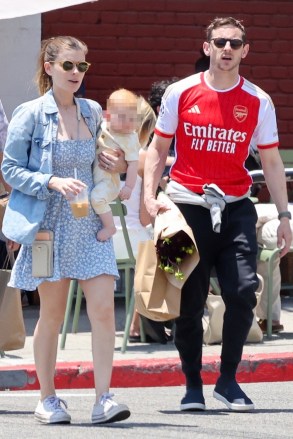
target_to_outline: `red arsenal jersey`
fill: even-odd
[[[203,193],[202,186],[206,184],[216,183],[227,195],[241,196],[247,192],[252,181],[245,167],[245,161],[249,153],[249,144],[257,145],[258,149],[278,147],[278,133],[274,106],[269,96],[258,87],[241,77],[237,85],[230,89],[224,90],[215,90],[205,82],[204,73],[198,73],[175,83],[168,87],[163,97],[159,115],[155,130],[157,135],[165,137],[175,137],[175,160],[170,172],[171,178],[196,193]]]

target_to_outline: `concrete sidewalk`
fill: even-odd
[[[113,373],[111,387],[137,387],[183,385],[185,381],[181,369],[177,351],[173,343],[169,342],[165,345],[154,343],[143,343],[129,344],[126,353],[122,354],[120,350],[122,342],[123,330],[125,315],[123,300],[117,298],[115,302],[116,334]],[[281,322],[284,326],[284,332],[273,336],[272,341],[264,337],[263,343],[245,344],[243,359],[238,370],[238,382],[260,382],[289,381],[293,380],[293,297],[286,297],[282,296],[282,315]],[[79,331],[75,334],[68,333],[64,350],[58,349],[56,376],[56,388],[90,388],[94,385],[92,364],[90,328],[87,316],[83,305],[79,322]],[[30,306],[23,309],[27,334],[25,346],[22,350],[6,352],[5,357],[0,359],[0,389],[23,390],[34,390],[39,388],[34,367],[32,337],[39,311],[38,306]],[[214,384],[219,374],[220,345],[203,346],[203,379],[205,384]]]

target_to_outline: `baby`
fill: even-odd
[[[119,147],[124,151],[127,164],[126,180],[124,186],[120,189],[120,178],[119,174],[109,173],[99,167],[97,156],[94,163],[93,177],[95,185],[91,193],[91,204],[96,213],[100,216],[103,226],[97,235],[97,240],[104,241],[110,238],[116,231],[116,229],[109,203],[119,196],[123,200],[129,199],[135,184],[137,176],[138,160],[139,150],[141,146],[139,140],[137,132],[139,124],[138,117],[138,111],[139,97],[130,91],[125,89],[119,89],[111,94],[107,101],[106,116],[106,120],[102,125],[102,131],[97,142],[97,155],[104,149],[108,154]]]

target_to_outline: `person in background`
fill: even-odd
[[[140,341],[140,321],[143,322],[144,329],[146,336],[146,340],[149,342],[157,342],[162,344],[166,344],[169,341],[173,340],[172,330],[173,326],[173,321],[165,322],[159,322],[153,321],[143,316],[140,316],[135,309],[130,328],[129,342],[135,343]],[[162,96],[169,85],[179,80],[178,76],[162,80],[152,83],[148,98],[149,105],[150,105],[156,118],[159,114]],[[166,185],[171,164],[173,163],[174,157],[174,151],[171,147],[171,152],[167,159],[165,170],[160,183],[160,188],[163,190]],[[140,198],[140,211],[144,218],[147,218],[148,225],[151,225],[152,219],[146,209],[144,202],[143,180],[142,187]],[[140,173],[143,179],[144,171],[144,165],[147,148],[145,148],[140,157]],[[149,136],[144,145],[148,145],[153,135],[153,130],[149,132]],[[150,233],[148,228],[144,233]],[[114,240],[114,247],[115,245],[115,238]],[[137,251],[137,245],[136,247],[136,253]]]
[[[141,119],[141,124],[138,128],[138,136],[140,145],[137,176],[132,194],[130,198],[123,201],[127,209],[127,215],[125,219],[134,256],[137,256],[139,242],[151,239],[151,219],[144,205],[143,190],[143,172],[146,150],[150,134],[152,133],[156,122],[156,117],[151,107],[143,97],[139,97],[138,112]],[[115,254],[117,259],[122,259],[127,255],[127,251],[119,218],[115,219],[115,223],[117,231],[113,238]],[[122,180],[120,184],[122,188],[124,183]]]
[[[8,122],[3,106],[1,100],[0,101],[0,163],[2,163],[3,156],[3,152],[7,136]],[[0,172],[0,182],[1,186],[0,189],[1,193],[10,192],[10,186],[6,183],[4,179],[3,180],[2,172]]]
[[[0,163],[2,163],[3,157],[3,152],[6,140],[7,134],[8,122],[1,100],[0,103]],[[7,265],[7,257],[6,238],[3,234],[1,229],[0,232],[0,266],[4,268],[5,261]],[[23,307],[27,306],[36,302],[38,297],[37,290],[30,294],[22,289],[21,292],[21,299]],[[2,196],[6,198],[11,191],[11,187],[7,184],[3,178],[2,172],[0,170],[0,197]],[[9,261],[7,267],[11,269],[11,261]],[[13,260],[15,257],[16,253],[14,253]]]
[[[137,256],[139,242],[151,239],[152,233],[151,219],[144,205],[143,186],[143,177],[144,163],[147,145],[154,128],[156,120],[155,114],[146,100],[140,95],[139,102],[138,112],[140,116],[141,124],[138,130],[138,136],[141,147],[139,151],[138,170],[135,185],[131,197],[127,200],[123,201],[127,209],[127,214],[125,218],[128,232],[134,256]],[[122,229],[119,218],[115,218],[115,224],[117,231],[113,238],[115,254],[118,259],[127,257],[127,251],[123,236]],[[140,323],[138,314],[135,310],[131,325],[129,341],[134,342],[140,341]],[[121,180],[121,186],[124,184]]]
[[[183,79],[168,87],[163,97],[153,139],[148,148],[145,165],[145,203],[150,216],[155,217],[159,210],[166,210],[167,206],[156,199],[156,192],[165,164],[171,142],[174,136],[176,156],[170,172],[171,179],[167,186],[166,193],[178,206],[193,231],[200,256],[199,263],[183,286],[181,298],[181,315],[176,319],[175,344],[179,352],[183,372],[186,378],[186,392],[180,403],[180,410],[206,410],[201,374],[203,333],[202,318],[209,287],[211,270],[215,267],[226,309],[224,317],[220,372],[214,391],[213,396],[233,411],[248,411],[254,409],[254,404],[237,383],[236,374],[241,358],[244,344],[253,320],[253,310],[256,305],[256,291],[258,284],[256,269],[257,243],[256,236],[256,210],[249,197],[252,180],[244,165],[251,142],[257,145],[269,190],[278,210],[279,221],[277,240],[281,258],[289,251],[292,237],[289,221],[288,202],[284,168],[278,149],[278,133],[274,107],[268,95],[239,75],[239,64],[250,52],[245,29],[240,21],[232,17],[214,18],[207,28],[203,51],[210,59],[210,66],[208,70]]]
[[[145,207],[144,200],[143,182],[144,176],[144,165],[147,148],[148,143],[156,122],[156,115],[146,100],[142,97],[139,98],[139,112],[141,119],[141,124],[138,130],[138,135],[141,147],[139,153],[138,172],[136,182],[131,196],[129,200],[124,200],[127,210],[126,223],[129,236],[134,256],[137,257],[139,242],[152,239],[152,229],[151,218]],[[171,339],[169,330],[160,322],[149,322],[148,319],[142,318],[147,342],[154,342],[165,343]],[[127,252],[119,219],[115,219],[115,223],[117,231],[113,238],[115,254],[118,259],[127,256]],[[130,328],[129,342],[135,343],[140,341],[140,317],[135,309]]]
[[[112,369],[115,338],[114,301],[114,282],[118,275],[112,240],[97,241],[96,236],[103,224],[90,205],[88,216],[77,218],[73,216],[69,201],[72,195],[77,195],[86,185],[91,190],[94,186],[92,168],[95,157],[96,141],[101,129],[102,109],[97,102],[87,99],[79,99],[74,97],[90,65],[86,60],[88,50],[86,44],[71,36],[59,36],[42,41],[36,78],[41,97],[21,105],[14,111],[9,127],[2,165],[2,172],[5,180],[12,188],[11,196],[4,217],[3,232],[9,241],[9,248],[13,250],[22,244],[11,274],[10,286],[27,290],[34,290],[38,287],[40,299],[40,315],[34,333],[34,359],[40,387],[40,398],[35,411],[35,419],[44,424],[71,423],[66,402],[56,395],[54,379],[59,332],[64,318],[70,281],[74,278],[78,280],[85,295],[92,334],[92,349],[96,398],[92,409],[91,420],[93,424],[120,421],[130,416],[129,408],[124,404],[117,404],[109,391]],[[39,277],[31,275],[33,266],[32,247],[38,230],[50,231],[53,236],[53,273]],[[77,179],[74,175],[77,168]]]
[[[279,224],[278,216],[278,212],[274,204],[270,203],[260,203],[257,201],[255,205],[257,216],[256,230],[257,232],[257,241],[260,247],[262,247],[273,250],[277,247],[277,232]],[[280,321],[281,317],[281,299],[280,295],[281,285],[281,276],[280,265],[281,259],[279,255],[276,255],[273,266],[272,280],[273,284],[272,297],[272,333],[277,334],[285,329]],[[257,264],[257,272],[263,277],[263,290],[256,308],[256,314],[258,318],[258,323],[263,333],[267,333],[267,316],[268,294],[268,276],[269,272],[267,261],[261,261],[258,257]],[[258,151],[255,145],[250,145],[249,155],[245,163],[246,168],[250,171],[261,170],[261,163]],[[261,192],[263,185],[259,183],[252,184],[251,196],[257,199],[258,196],[261,196]],[[290,226],[293,233],[293,223],[290,219]],[[292,212],[292,207],[289,202],[288,210]]]
[[[2,103],[0,99],[0,163],[2,163],[3,156],[3,152],[6,140],[7,134],[8,122]],[[2,230],[0,230],[0,264],[2,269],[7,255],[6,245],[5,241],[6,241],[5,237],[2,233]],[[2,172],[0,172],[0,196],[6,196],[10,191],[10,187],[5,181],[2,176]]]
[[[148,101],[152,108],[156,116],[157,118],[158,116],[160,111],[161,101],[164,94],[168,86],[179,80],[179,77],[172,77],[170,78],[153,82],[150,89],[148,99]]]
[[[100,217],[104,227],[97,233],[97,239],[103,241],[109,239],[116,231],[112,213],[109,203],[119,196],[121,200],[125,200],[129,199],[135,184],[137,175],[138,157],[140,146],[139,139],[137,134],[138,122],[138,97],[131,91],[124,89],[119,89],[112,93],[107,100],[106,121],[102,126],[102,131],[97,142],[98,147],[97,152],[97,156],[101,151],[106,150],[109,154],[116,148],[121,148],[125,153],[124,157],[127,163],[126,180],[120,188],[120,175],[117,173],[109,173],[104,171],[99,165],[98,157],[96,158],[94,166],[94,180],[95,186],[91,193],[91,202],[95,211]]]
[[[140,322],[142,322],[147,342],[156,342],[161,344],[165,344],[169,341],[173,341],[173,335],[172,333],[174,321],[160,322],[154,321],[144,316],[140,316],[135,310],[131,325],[129,340],[131,342],[136,342],[140,341]],[[152,84],[149,92],[148,101],[154,112],[157,118],[159,113],[162,97],[168,86],[179,80],[179,77],[173,77],[162,80],[156,81]],[[159,190],[164,190],[169,177],[169,171],[174,159],[174,153],[173,144],[172,142],[166,162],[166,165],[159,186]],[[152,132],[147,143],[149,144],[152,138],[153,134]],[[145,207],[144,200],[142,201],[144,209],[149,217]],[[152,218],[148,217],[150,222],[153,222]],[[144,159],[145,161],[145,154]]]
[[[168,86],[179,80],[179,77],[171,77],[171,78],[158,81],[152,83],[149,94],[148,100],[156,115],[158,118],[162,97],[164,93]],[[168,181],[169,177],[169,172],[173,162],[175,153],[174,150],[174,142],[172,142],[169,151],[164,171],[159,185],[159,190],[164,190]]]
[[[275,205],[271,203],[257,203],[255,206],[257,212],[258,218],[256,226],[257,230],[257,240],[260,246],[261,247],[273,250],[277,248],[277,233],[279,224],[278,213]],[[272,294],[272,334],[278,334],[284,330],[284,326],[281,322],[281,298],[280,294],[281,290],[281,273],[280,266],[281,258],[279,252],[275,257],[272,269],[272,281],[273,285]],[[268,262],[259,260],[257,264],[257,272],[264,278],[264,285],[260,300],[256,308],[256,314],[258,318],[258,323],[263,333],[267,333],[267,319],[268,297]],[[292,215],[293,211],[293,206],[290,202],[288,208]],[[293,232],[293,221],[290,220],[291,231]]]
[[[204,52],[202,47],[200,50],[200,58],[197,59],[195,63],[195,73],[203,72],[209,69],[210,59]]]
[[[157,104],[160,105],[162,95],[169,84],[174,82],[176,78],[172,80],[160,81],[153,84],[149,98],[150,104],[141,96],[139,101],[140,105],[139,112],[141,119],[141,124],[138,130],[138,135],[141,146],[139,153],[138,174],[133,193],[130,199],[123,201],[127,208],[126,222],[134,256],[137,256],[138,246],[139,242],[152,238],[152,229],[151,218],[145,207],[143,191],[144,163],[148,144],[153,132],[158,109]],[[165,327],[163,323],[150,321],[143,317],[144,326],[147,342],[157,342],[165,344],[167,341],[172,339],[170,332],[170,327]],[[99,164],[105,171],[110,173],[117,172],[121,173],[126,169],[122,155],[118,156],[109,154],[103,150],[98,156]],[[115,219],[115,224],[117,231],[113,238],[116,258],[123,258],[127,253],[122,231],[120,221]],[[130,329],[129,342],[140,342],[140,315],[135,310]],[[115,151],[119,152],[119,148]]]

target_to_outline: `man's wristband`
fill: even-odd
[[[287,219],[291,220],[292,216],[290,211],[282,211],[284,212],[280,212],[278,215],[278,219],[280,220],[282,218],[289,218]]]

